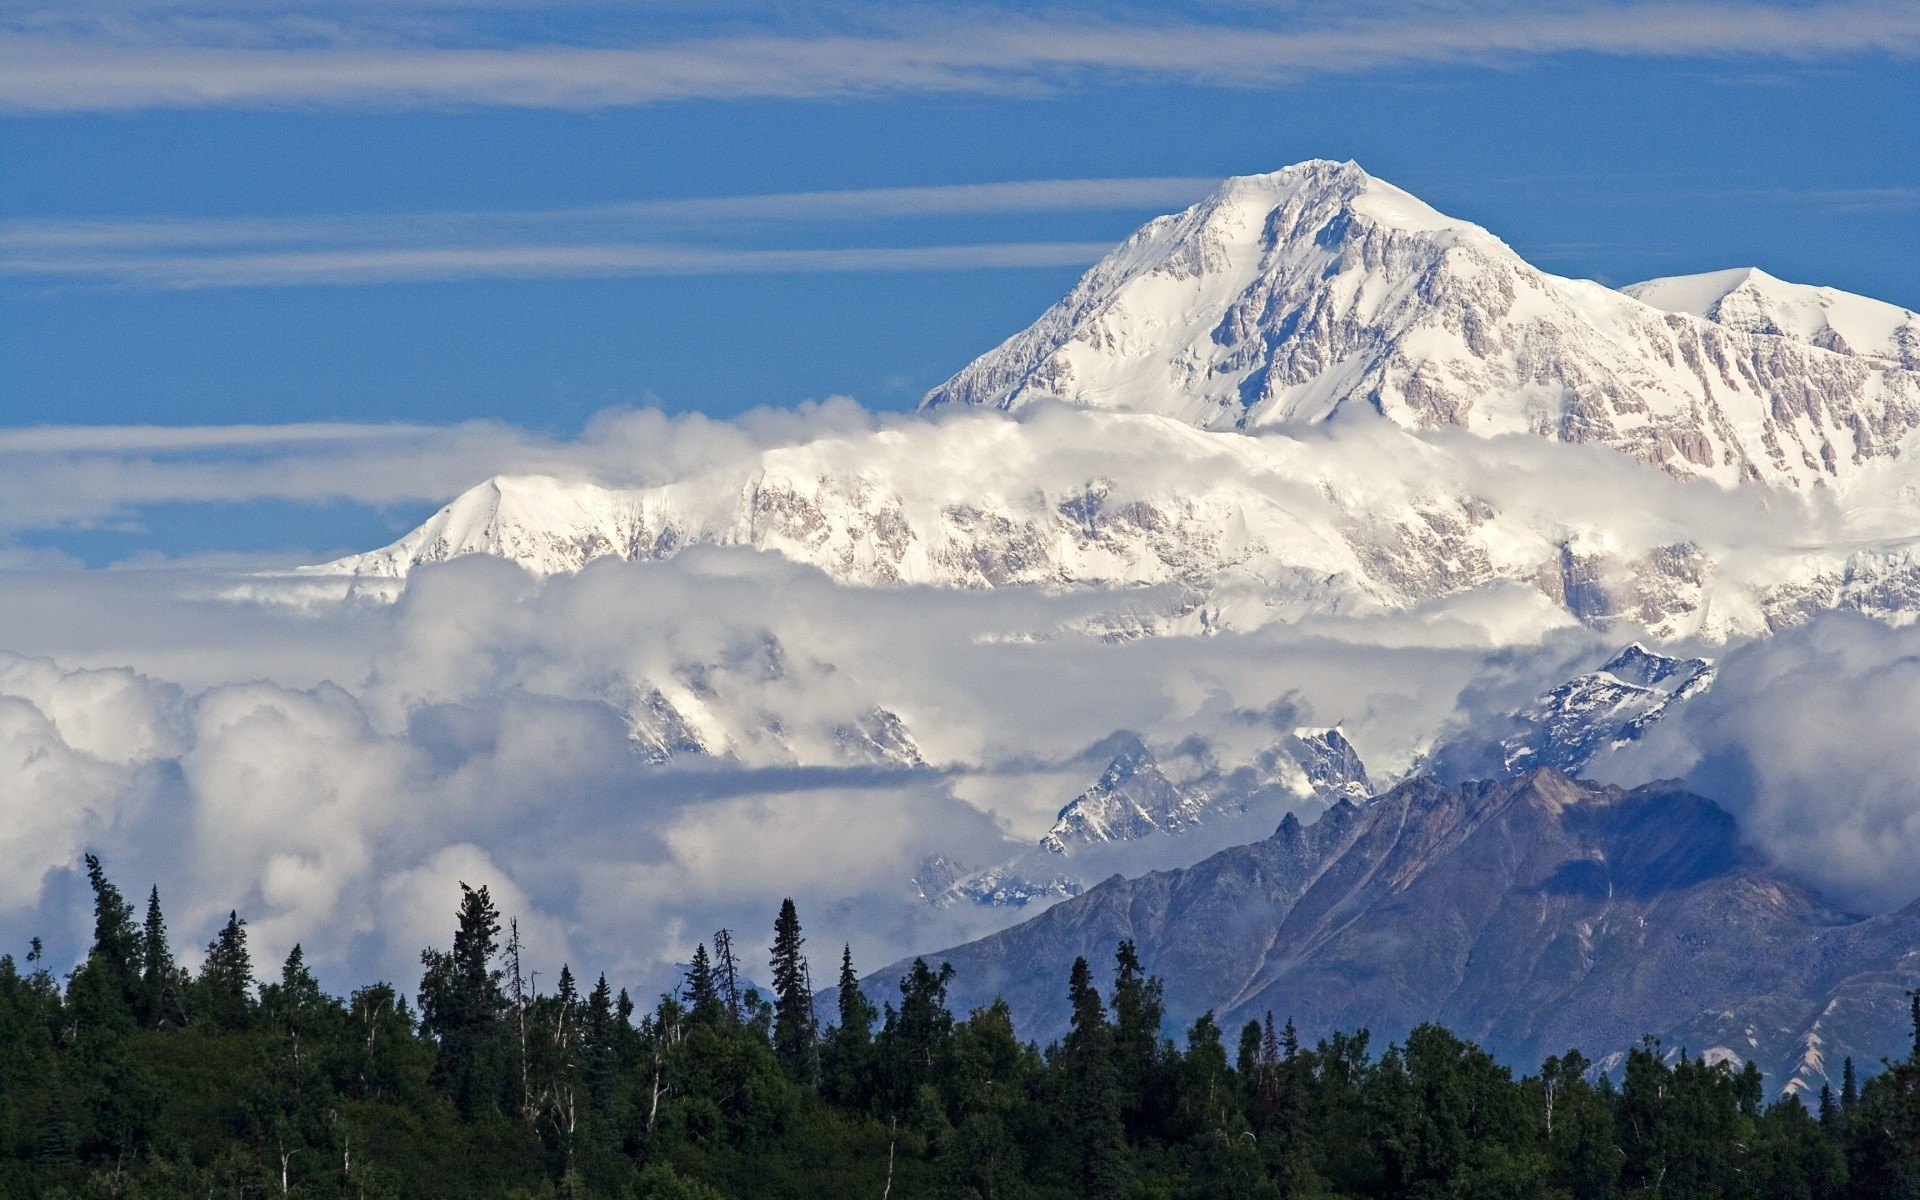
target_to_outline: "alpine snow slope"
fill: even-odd
[[[1516,640],[1564,622],[1631,627],[1656,640],[1759,635],[1835,606],[1904,621],[1920,604],[1914,469],[1904,450],[1920,420],[1919,317],[1897,306],[1739,271],[1611,289],[1538,271],[1484,229],[1447,217],[1352,165],[1318,161],[1230,181],[1193,209],[1151,222],[1098,264],[1039,321],[928,394],[921,415],[763,451],[680,478],[624,487],[617,481],[506,476],[480,483],[393,546],[313,568],[281,585],[323,595],[390,592],[417,565],[475,553],[504,556],[541,575],[576,570],[598,556],[656,560],[698,543],[758,547],[817,567],[848,584],[959,587],[1172,585],[1172,592],[1107,635],[1202,633],[1318,614],[1402,611],[1494,586],[1520,587],[1536,599],[1508,614]]]

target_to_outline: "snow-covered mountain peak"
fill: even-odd
[[[1817,337],[1783,338],[1676,304],[1673,311],[1588,281],[1559,278],[1534,268],[1486,230],[1448,216],[1349,163],[1312,161],[1269,174],[1235,178],[1191,209],[1150,222],[1086,273],[1070,294],[1028,327],[925,396],[923,408],[969,405],[1013,409],[1047,398],[1088,407],[1166,415],[1208,430],[1313,424],[1347,411],[1380,414],[1408,428],[1460,427],[1479,435],[1524,434],[1611,446],[1682,477],[1704,477],[1729,485],[1756,480],[1801,490],[1847,477],[1870,460],[1887,457],[1920,421],[1920,374],[1902,359],[1842,352]],[[1823,311],[1846,309],[1845,324],[1866,327],[1868,319],[1835,299]]]
[[[607,554],[626,554],[635,508],[642,493],[618,491],[546,475],[494,476],[468,489],[414,530],[387,547],[314,569],[322,573],[342,573],[377,578],[401,578],[419,563],[443,561],[466,554],[482,553],[515,560],[537,574],[547,575],[580,569],[589,559]]]
[[[1663,311],[1693,315],[1748,333],[1783,337],[1839,353],[1884,360],[1910,371],[1920,369],[1920,314],[1892,304],[1830,288],[1786,282],[1754,267],[1655,279],[1623,288],[1625,293]]]

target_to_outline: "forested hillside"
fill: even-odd
[[[1793,1096],[1768,1104],[1761,1073],[1651,1042],[1627,1049],[1618,1081],[1571,1053],[1522,1076],[1434,1024],[1384,1048],[1357,1031],[1303,1046],[1284,1012],[1226,1031],[1204,1015],[1175,1042],[1162,1027],[1161,981],[1144,976],[1130,943],[1115,947],[1110,977],[1079,960],[1062,984],[1073,1004],[1072,1030],[1054,1046],[1021,1045],[1003,1002],[957,1016],[946,1005],[951,969],[917,961],[877,1013],[842,951],[837,1021],[816,1020],[801,924],[790,901],[774,921],[769,998],[739,984],[744,953],[726,931],[698,949],[682,988],[642,1014],[624,991],[562,971],[554,989],[535,995],[521,964],[523,947],[484,889],[465,889],[449,950],[427,950],[415,999],[382,982],[337,999],[321,990],[298,949],[257,988],[243,920],[232,916],[193,975],[175,964],[157,891],[143,919],[90,856],[97,922],[89,956],[62,981],[45,968],[37,942],[24,964],[0,957],[0,1193],[10,1197],[871,1197],[1586,1197],[1920,1197],[1920,995],[1913,1000],[1914,1052],[1808,1107]]]

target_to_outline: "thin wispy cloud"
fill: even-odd
[[[378,214],[288,218],[146,219],[92,221],[33,219],[0,223],[0,275],[165,289],[466,279],[994,269],[1088,264],[1111,245],[1089,240],[886,247],[752,248],[662,240],[856,220],[1182,207],[1217,184],[1206,178],[1147,178],[1048,180],[672,199],[535,211]]]
[[[873,219],[1106,210],[1182,206],[1200,198],[1219,183],[1212,177],[1142,177],[1019,181],[665,199],[539,210],[503,211],[454,211],[283,218],[140,218],[121,220],[28,219],[0,222],[0,251],[46,251],[103,248],[213,247],[312,242],[354,244],[568,236],[621,236],[740,224],[769,225]]]
[[[0,455],[71,453],[171,453],[308,444],[408,440],[437,434],[441,430],[423,425],[313,422],[272,425],[170,426],[35,426],[0,429]]]
[[[941,271],[1085,265],[1112,248],[1108,242],[1034,242],[896,247],[752,250],[620,244],[352,250],[186,256],[15,258],[0,260],[0,270],[11,274],[96,281],[143,288],[180,289],[308,285],[349,285],[410,281],[814,273]]]
[[[1228,87],[1271,87],[1322,75],[1426,64],[1498,63],[1567,52],[1650,57],[1748,57],[1805,60],[1874,53],[1910,55],[1920,51],[1920,9],[1911,4],[1834,2],[1797,6],[1680,1],[1549,9],[1509,8],[1379,15],[1338,24],[1279,26],[1059,16],[925,16],[909,31],[800,34],[762,32],[624,43],[564,44],[439,36],[429,44],[388,32],[364,42],[333,28],[290,44],[265,44],[225,25],[166,25],[166,37],[148,36],[149,26],[106,25],[107,33],[76,33],[49,22],[16,19],[0,41],[0,108],[46,112],[178,107],[347,106],[385,108],[495,105],[582,109],[704,99],[815,99],[935,93],[1029,94],[1110,82],[1166,82]]]

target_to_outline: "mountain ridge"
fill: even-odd
[[[1076,956],[1108,962],[1120,940],[1132,940],[1148,970],[1169,980],[1168,1020],[1179,1028],[1210,1009],[1226,1029],[1269,1012],[1293,1018],[1307,1038],[1358,1026],[1390,1039],[1429,1019],[1466,1033],[1510,1061],[1530,1062],[1575,1046],[1597,1059],[1652,1033],[1694,1051],[1757,1060],[1777,1088],[1817,1088],[1841,1056],[1870,1059],[1898,1047],[1870,1033],[1920,980],[1920,903],[1874,918],[1847,914],[1776,873],[1740,843],[1734,819],[1709,801],[1661,783],[1627,791],[1579,783],[1547,766],[1511,780],[1447,787],[1425,778],[1410,780],[1366,805],[1336,804],[1310,827],[1289,816],[1267,840],[1222,851],[1191,867],[1109,880],[1017,926],[925,958],[953,963],[956,1005],[963,1008],[1003,996],[1023,1015],[1023,1037],[1057,1037],[1067,1018],[1056,976]],[[898,965],[868,978],[877,993],[898,975]]]
[[[654,561],[704,543],[770,550],[860,586],[1174,587],[1178,595],[1100,636],[1207,633],[1311,616],[1403,610],[1515,583],[1545,598],[1505,636],[1524,640],[1570,618],[1603,628],[1627,622],[1658,641],[1762,634],[1833,606],[1897,616],[1920,608],[1920,563],[1907,517],[1920,482],[1898,446],[1920,415],[1920,374],[1894,361],[1913,314],[1864,298],[1769,281],[1739,313],[1726,306],[1760,278],[1750,270],[1639,285],[1673,312],[1591,283],[1536,271],[1487,231],[1445,215],[1350,164],[1314,163],[1232,180],[1195,208],[1147,223],[1040,320],[930,393],[922,415],[751,452],[661,484],[630,488],[540,476],[502,476],[479,484],[392,545],[254,585],[304,597],[392,596],[415,567],[475,552],[512,559],[540,576],[579,570],[599,556]]]

